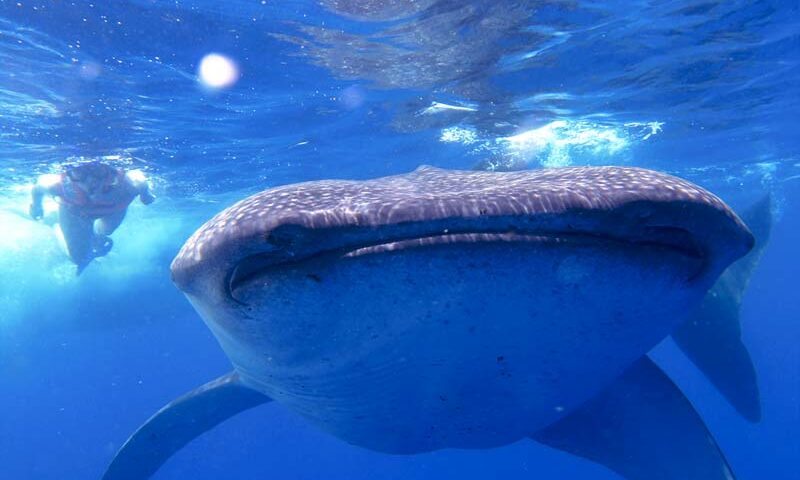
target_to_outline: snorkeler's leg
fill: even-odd
[[[127,209],[124,209],[100,218],[95,224],[95,231],[97,234],[107,236],[112,234],[119,226],[122,222],[126,214]]]
[[[68,255],[74,263],[80,267],[84,267],[93,257],[93,238],[94,236],[92,220],[72,213],[69,209],[62,205],[59,209],[59,226],[62,233]]]
[[[113,246],[113,242],[109,235],[114,232],[124,219],[126,211],[125,209],[98,219],[94,224],[94,257],[106,256]]]

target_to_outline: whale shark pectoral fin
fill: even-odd
[[[667,376],[647,357],[642,357],[612,385],[564,418],[531,437],[536,441],[601,464],[628,480],[731,480],[735,478],[717,444],[690,403]]]
[[[236,373],[232,372],[208,383],[184,395],[165,406],[143,424],[125,443],[117,453],[103,476],[103,480],[140,480],[148,478],[172,455],[192,440],[227,419],[240,412],[270,401],[270,398],[243,385]]]
[[[752,422],[761,420],[760,396],[755,368],[746,347],[742,342],[739,313],[741,302],[753,271],[757,266],[769,237],[773,219],[771,198],[768,194],[743,213],[742,218],[754,235],[757,242],[751,251],[728,268],[709,291],[698,309],[693,312],[690,317],[673,332],[672,336],[678,346],[726,399],[743,417]]]

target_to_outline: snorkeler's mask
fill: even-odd
[[[103,163],[87,163],[67,170],[67,177],[85,191],[90,194],[101,192],[106,193],[110,191],[119,184],[119,170]]]

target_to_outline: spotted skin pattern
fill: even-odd
[[[190,271],[208,259],[242,245],[268,241],[271,233],[282,227],[295,226],[308,231],[334,230],[352,227],[377,229],[417,222],[438,220],[559,215],[569,211],[610,211],[634,202],[664,203],[680,202],[708,207],[725,217],[736,227],[747,230],[732,210],[715,195],[683,179],[647,169],[624,167],[579,167],[510,172],[451,171],[425,166],[410,173],[364,181],[329,180],[301,183],[269,189],[240,201],[212,218],[187,241],[172,264],[173,275]]]

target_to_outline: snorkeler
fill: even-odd
[[[78,274],[95,258],[104,256],[111,250],[113,243],[109,235],[115,231],[125,217],[128,206],[138,195],[145,206],[152,203],[155,199],[143,174],[139,170],[127,171],[97,161],[70,167],[62,174],[42,174],[32,188],[32,196],[29,211],[31,217],[37,220],[42,218],[44,213],[42,203],[45,194],[51,195],[59,203],[58,222],[68,255],[78,268]]]

